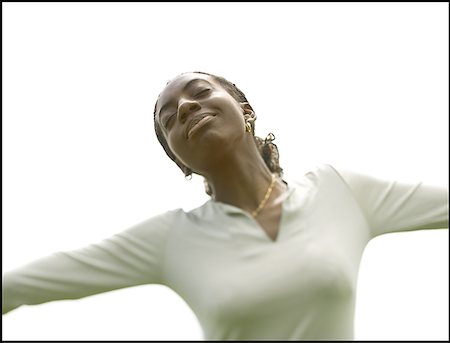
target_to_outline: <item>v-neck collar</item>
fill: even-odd
[[[241,214],[248,218],[256,230],[257,229],[259,237],[273,244],[277,244],[283,234],[283,223],[285,219],[285,212],[287,207],[287,203],[291,200],[292,195],[296,189],[293,182],[290,180],[286,180],[287,184],[287,194],[281,205],[281,216],[277,234],[275,241],[270,237],[261,225],[251,215],[251,214],[236,206],[218,201],[211,199],[207,201],[212,207],[217,209],[227,215],[237,214]]]
[[[242,209],[236,206],[219,201],[213,200],[214,199],[210,199],[206,202],[211,204],[212,206],[220,208],[226,213],[230,214],[237,213],[242,213],[246,214],[251,218],[252,218],[250,214]],[[285,202],[287,202],[293,192],[294,192],[295,188],[292,181],[286,181],[287,183],[287,193],[286,197],[283,201],[283,206]]]

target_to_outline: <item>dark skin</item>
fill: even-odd
[[[156,109],[156,119],[162,128],[166,141],[176,158],[195,173],[203,176],[208,180],[214,195],[214,200],[232,205],[250,213],[257,208],[264,197],[271,182],[272,175],[258,151],[252,134],[246,131],[245,122],[256,118],[249,103],[239,103],[217,82],[211,76],[195,73],[186,73],[172,80],[165,88],[158,98]],[[266,204],[255,219],[272,240],[276,241],[281,214],[281,207],[286,191],[286,186],[278,176]],[[192,130],[188,130],[192,127],[191,120],[202,114],[211,114]]]

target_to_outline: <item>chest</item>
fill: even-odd
[[[250,258],[230,260],[230,264],[225,265],[212,277],[205,278],[205,283],[199,286],[202,290],[202,298],[199,304],[199,310],[218,321],[244,321],[259,315],[269,316],[289,310],[314,307],[319,303],[332,303],[351,298],[354,294],[354,289],[345,260],[338,255],[326,248],[313,244],[304,243],[303,250],[298,252],[293,246],[279,246],[271,251],[267,251],[263,254],[254,253]]]

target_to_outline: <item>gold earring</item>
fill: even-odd
[[[246,121],[245,127],[246,125],[246,131],[250,133],[252,132],[252,130],[250,122]]]
[[[191,180],[192,178],[192,170],[188,169],[190,168],[185,167],[184,172],[185,176],[185,180]]]

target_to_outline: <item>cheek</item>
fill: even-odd
[[[167,144],[168,142],[169,147],[175,155],[178,155],[178,145],[176,139],[174,139],[174,135],[173,134],[169,134],[166,138]]]
[[[226,111],[230,116],[230,114],[234,116],[243,113],[242,109],[241,108],[237,102],[232,98],[228,97],[218,97],[217,100],[216,104],[222,109]]]
[[[226,108],[225,118],[223,118],[227,121],[227,125],[228,124],[235,128],[238,127],[244,127],[245,123],[244,115],[243,111],[239,105],[234,102],[224,102],[225,110]]]

